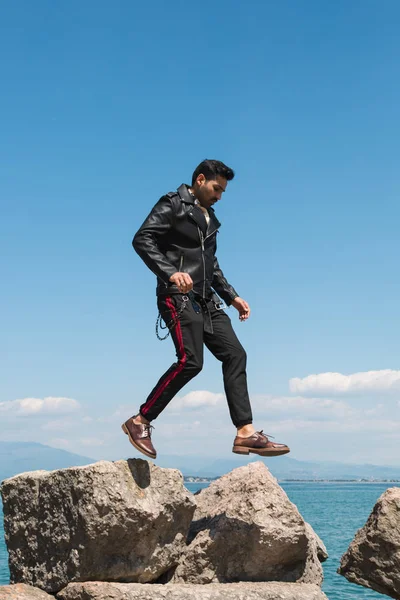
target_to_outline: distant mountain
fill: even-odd
[[[73,466],[81,466],[95,462],[93,459],[37,443],[31,442],[0,442],[0,481],[19,473],[27,471],[43,469],[44,470],[53,470]]]
[[[232,456],[215,460],[209,458],[196,456],[164,456],[156,460],[158,466],[178,468],[185,475],[216,477],[228,472],[237,467],[258,460],[263,460],[273,475],[278,479],[297,479],[301,480],[320,479],[337,479],[350,480],[365,479],[369,480],[380,479],[395,479],[400,480],[400,467],[383,466],[366,464],[362,465],[334,462],[306,461],[300,461],[286,456],[264,459],[253,457]]]
[[[265,459],[253,456],[245,457],[232,454],[215,459],[198,455],[186,455],[182,456],[166,455],[160,455],[155,462],[160,467],[179,469],[184,475],[211,477],[218,477],[242,465],[259,460],[263,460],[273,475],[280,480],[288,479],[307,480],[313,479],[348,480],[367,479],[365,480],[392,479],[400,480],[400,467],[380,466],[366,464],[362,465],[333,462],[309,461],[300,461],[287,456]],[[21,472],[41,469],[51,470],[73,466],[80,466],[96,462],[93,459],[33,442],[0,442],[0,481]],[[131,456],[135,458],[146,458],[135,451]]]

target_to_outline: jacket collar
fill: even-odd
[[[189,204],[193,206],[193,208],[189,210],[189,214],[196,223],[198,225],[205,235],[212,235],[221,225],[215,214],[214,210],[211,206],[208,210],[210,218],[210,223],[207,231],[207,225],[205,217],[200,208],[195,205],[194,198],[188,190],[187,184],[181,184],[177,191],[181,199],[185,204]]]
[[[193,196],[189,193],[188,187],[185,183],[181,184],[177,190],[177,192],[184,203],[190,204],[194,204],[194,200]]]

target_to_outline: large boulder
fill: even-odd
[[[367,587],[396,599],[400,600],[400,488],[390,488],[381,495],[374,507],[372,512],[363,528],[359,530],[342,559],[338,572],[352,582]]]
[[[311,542],[314,546],[315,552],[320,562],[324,562],[329,556],[325,545],[321,539],[316,533],[313,529],[310,524],[306,522],[305,524],[307,533],[309,537]]]
[[[60,600],[192,600],[328,600],[326,596],[318,586],[310,584],[278,583],[248,583],[197,585],[174,585],[106,583],[91,582],[82,584],[71,583],[56,596]]]
[[[277,581],[322,584],[323,573],[320,561],[327,557],[325,548],[310,526],[303,519],[295,505],[291,503],[286,494],[262,462],[255,462],[236,469],[210,484],[208,488],[195,495],[197,506],[188,539],[188,545],[174,573],[169,575],[174,583],[186,583],[204,584],[216,582],[261,581]]]
[[[0,586],[0,600],[54,600],[54,597],[39,589],[25,584],[16,584],[12,585]]]
[[[184,487],[182,474],[178,470],[160,468],[143,459],[121,460],[114,463],[103,461],[88,466],[69,468],[51,472],[39,471],[22,474],[4,481],[1,490],[4,506],[5,535],[8,548],[11,583],[27,583],[51,592],[58,591],[70,582],[92,580],[107,581],[152,582],[177,563],[182,552],[195,508],[193,496]]]

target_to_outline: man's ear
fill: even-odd
[[[206,180],[205,175],[201,173],[197,176],[196,181],[196,182],[200,187]]]

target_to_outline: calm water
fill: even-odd
[[[350,583],[343,577],[336,573],[341,557],[348,547],[358,529],[364,525],[374,505],[381,494],[389,487],[398,487],[398,484],[328,483],[286,483],[282,485],[291,501],[295,503],[305,520],[309,522],[325,544],[330,558],[324,563],[324,582],[323,589],[330,600],[354,600],[358,599],[369,600],[379,599],[383,600],[388,597],[360,586]]]
[[[389,487],[399,486],[399,484],[313,483],[299,483],[281,483],[291,501],[295,503],[305,520],[309,522],[324,542],[329,554],[329,558],[324,564],[324,571],[325,577],[323,589],[330,600],[383,600],[388,597],[350,583],[341,576],[336,573],[340,559],[359,528],[363,526],[379,496]],[[0,584],[7,584],[9,580],[9,573],[7,563],[7,554],[4,541],[2,513],[0,504]],[[206,486],[206,484],[187,484],[188,489],[193,492]]]

